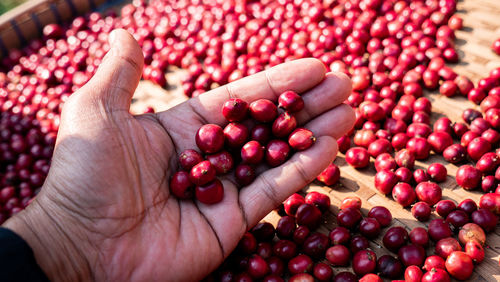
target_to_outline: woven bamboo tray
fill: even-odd
[[[109,2],[113,3],[118,1],[100,0],[30,0],[16,7],[5,13],[0,16],[0,58],[6,56],[12,48],[20,48],[26,45],[30,39],[41,37],[43,28],[46,24],[53,23],[62,23],[67,22],[77,16],[96,9],[105,2]]]
[[[464,28],[456,33],[457,38],[456,43],[461,63],[451,66],[457,73],[466,75],[476,83],[481,78],[487,76],[490,70],[500,66],[500,57],[493,53],[490,48],[493,40],[500,37],[500,0],[465,0],[458,3],[458,14],[464,19]],[[410,230],[415,227],[427,225],[416,220],[411,214],[410,209],[404,209],[391,198],[378,193],[373,184],[375,170],[372,164],[369,169],[357,170],[351,167],[345,162],[344,155],[339,154],[335,162],[341,169],[341,182],[332,187],[324,186],[317,182],[312,183],[302,191],[319,191],[330,196],[332,204],[330,210],[325,216],[325,221],[318,231],[328,234],[329,230],[336,226],[336,215],[339,211],[338,206],[344,197],[355,195],[363,199],[363,212],[365,216],[371,207],[381,205],[390,209],[394,218],[392,226],[403,226]],[[141,113],[150,105],[157,111],[165,110],[187,99],[179,88],[183,70],[171,70],[167,75],[168,86],[167,91],[147,81],[142,81],[136,93],[132,107],[132,112]],[[495,231],[487,235],[486,259],[476,268],[470,280],[485,281],[500,281],[500,226]],[[467,108],[480,108],[463,97],[446,98],[435,91],[424,94],[432,101],[433,111],[432,117],[433,121],[444,115],[448,116],[452,121],[460,121],[462,111]],[[458,203],[464,199],[471,198],[477,202],[483,193],[465,191],[456,185],[455,176],[457,166],[447,163],[441,156],[433,155],[425,162],[416,162],[416,168],[425,168],[430,164],[436,162],[444,163],[448,171],[448,177],[446,182],[439,184],[443,189],[443,199],[451,199]],[[378,256],[389,253],[382,245],[380,236],[371,242],[371,247]],[[276,224],[280,217],[273,211],[263,220]],[[352,271],[350,268],[336,268],[335,273],[346,270]],[[428,249],[428,254],[433,254],[433,247]],[[439,217],[434,214],[431,219]]]

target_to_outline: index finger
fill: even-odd
[[[324,64],[319,60],[311,58],[305,58],[292,61],[278,65],[267,70],[241,79],[205,93],[193,99],[188,100],[184,105],[191,107],[194,112],[197,113],[204,122],[218,124],[222,125],[227,123],[221,112],[221,108],[226,101],[231,98],[239,98],[250,103],[255,100],[263,98],[275,101],[282,92],[290,90],[301,93],[313,87],[319,83],[324,79],[326,71]]]

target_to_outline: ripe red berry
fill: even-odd
[[[418,137],[414,137],[409,140],[406,147],[407,150],[414,155],[417,160],[423,160],[428,158],[430,150],[430,146],[426,138]]]
[[[294,216],[295,216],[296,213],[299,206],[305,203],[305,198],[299,194],[295,193],[294,193],[286,199],[283,203],[284,209],[287,215]]]
[[[229,123],[223,130],[225,138],[226,145],[232,148],[239,148],[244,145],[246,141],[247,142],[249,134],[248,130],[246,126],[240,123],[232,122],[234,123]]]
[[[398,151],[395,156],[395,160],[399,167],[404,167],[409,169],[413,169],[415,161],[415,155],[408,150],[406,149],[401,149],[403,150]]]
[[[203,185],[211,181],[215,178],[216,172],[215,168],[212,165],[209,161],[202,161],[191,169],[189,176],[190,181],[196,185]]]
[[[474,266],[472,260],[466,253],[459,251],[455,251],[450,254],[447,258],[445,264],[446,269],[451,276],[457,279],[461,280],[465,280],[469,278],[472,274]]]
[[[439,91],[441,94],[445,96],[450,97],[454,96],[457,92],[458,88],[455,82],[451,80],[447,81],[446,81],[440,86]]]
[[[392,193],[393,198],[401,205],[404,207],[406,207],[410,205],[415,201],[416,195],[416,194],[414,190],[409,184],[405,183],[399,183],[394,186]]]
[[[477,169],[474,167],[470,165],[464,165],[460,167],[459,168],[456,173],[456,178],[457,184],[467,190],[472,190],[478,187],[481,180],[481,172]]]
[[[229,172],[233,167],[234,163],[232,155],[228,152],[226,151],[222,151],[217,153],[209,155],[206,156],[207,160],[211,163],[215,170],[218,175],[223,175]]]
[[[435,183],[431,182],[421,182],[416,186],[415,191],[417,196],[419,200],[425,202],[431,206],[432,206],[441,200],[442,194],[442,190],[440,186]]]
[[[287,112],[285,112],[281,114],[274,120],[272,127],[272,132],[276,137],[281,138],[286,137],[296,128],[297,124],[295,117]]]
[[[280,165],[282,164],[287,160],[290,153],[290,146],[285,142],[281,140],[271,140],[267,145],[265,155],[267,164],[271,166],[271,167],[275,167]]]
[[[427,172],[432,180],[439,183],[439,182],[443,182],[446,180],[447,174],[447,170],[445,166],[439,163],[433,163],[427,168]]]
[[[267,123],[265,122],[270,122],[274,120],[278,114],[278,111],[276,106],[272,101],[265,99],[260,99],[251,103],[249,107],[252,118],[260,122]]]
[[[290,135],[288,139],[288,142],[291,147],[296,150],[299,151],[305,150],[312,146],[316,140],[316,139],[311,131],[307,129],[303,128],[296,128]]]
[[[363,168],[369,165],[370,157],[370,156],[368,152],[365,148],[361,147],[354,147],[349,149],[346,153],[346,158],[345,158],[347,163],[355,168]]]
[[[280,107],[290,112],[297,112],[303,109],[304,107],[304,102],[301,96],[296,93],[293,91],[286,91],[280,95],[278,99],[279,104],[279,108]]]
[[[472,159],[476,161],[478,160],[491,149],[491,144],[485,139],[481,137],[477,137],[470,142],[467,147],[467,152]]]
[[[498,55],[500,55],[500,39],[495,40],[492,44],[491,47],[491,49]]]
[[[394,172],[386,170],[384,170],[376,173],[374,182],[375,188],[384,194],[388,194],[392,192],[393,187],[398,183],[399,179],[399,178]]]
[[[226,119],[230,122],[232,122],[241,121],[245,119],[248,113],[248,103],[238,98],[231,98],[225,102],[222,109],[222,113]]]
[[[203,161],[203,156],[202,158],[201,154],[194,150],[189,149],[182,152],[179,158],[179,162],[181,166],[184,170],[189,171],[193,168],[192,167],[199,163]]]
[[[193,194],[193,190],[194,186],[189,179],[189,173],[184,171],[180,171],[175,173],[170,181],[170,190],[174,196],[175,196],[180,199],[187,199],[192,198]]]
[[[221,150],[224,144],[224,133],[221,127],[217,125],[213,124],[208,124],[201,126],[196,135],[196,143],[199,148],[205,153],[212,154],[210,153],[215,153]]]
[[[260,163],[263,159],[264,155],[264,147],[258,142],[253,140],[248,142],[242,147],[241,152],[241,158],[244,163],[252,164],[256,164]]]
[[[330,186],[336,184],[340,178],[340,170],[335,164],[331,164],[326,168],[318,175],[316,179],[326,185]]]
[[[442,153],[445,149],[453,144],[453,140],[451,136],[451,135],[446,132],[442,131],[437,131],[432,133],[427,137],[427,141],[434,152],[438,153],[438,154]]]

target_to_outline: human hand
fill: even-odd
[[[64,106],[54,154],[49,174],[40,193],[27,209],[7,221],[4,225],[24,238],[33,249],[37,261],[50,280],[90,280],[137,281],[172,280],[187,281],[200,279],[215,269],[234,248],[245,231],[254,225],[288,196],[302,188],[316,177],[334,158],[337,152],[336,139],[350,130],[354,122],[353,110],[342,103],[350,93],[350,80],[343,74],[326,73],[323,64],[316,59],[303,59],[287,63],[208,92],[164,112],[134,116],[129,113],[131,99],[142,73],[143,59],[140,47],[128,33],[117,29],[110,37],[111,49],[92,79],[68,99]],[[277,100],[278,95],[287,89],[302,93],[306,107],[296,115],[298,123],[314,132],[318,140],[311,148],[294,154],[284,165],[264,171],[251,185],[240,189],[231,181],[223,177],[224,195],[222,202],[209,206],[196,201],[179,200],[169,194],[169,178],[178,168],[178,156],[185,149],[196,148],[194,136],[199,127],[205,123],[226,124],[221,112],[222,105],[229,97],[238,97],[250,102],[259,98]]]

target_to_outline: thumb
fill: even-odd
[[[79,106],[83,108],[87,107],[100,108],[104,107],[106,111],[124,110],[128,112],[132,97],[141,77],[144,59],[142,51],[139,45],[130,33],[122,29],[116,29],[111,32],[109,36],[110,49],[103,59],[98,69],[91,80],[75,93]]]

